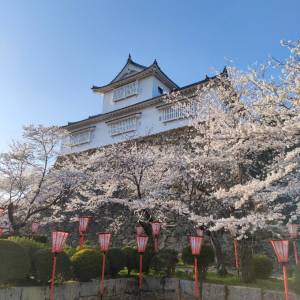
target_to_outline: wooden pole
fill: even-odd
[[[283,268],[284,282],[285,298],[285,300],[288,300],[289,299],[288,292],[288,280],[287,269],[286,264],[283,264]]]
[[[51,281],[50,296],[50,300],[53,300],[54,298],[54,289],[55,277],[56,267],[57,259],[57,255],[55,252],[53,258],[53,263],[52,274]]]

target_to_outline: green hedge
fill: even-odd
[[[162,249],[154,256],[151,262],[151,268],[157,273],[163,276],[169,276],[175,273],[175,267],[178,262],[178,253],[176,250],[170,249]]]
[[[201,279],[205,279],[208,269],[209,266],[214,263],[214,253],[213,248],[209,245],[203,245],[201,250],[200,255],[197,256],[198,260],[198,265]],[[192,255],[190,246],[183,248],[182,255],[182,259],[185,264],[190,264],[190,265],[194,264],[194,256]]]
[[[121,269],[122,270],[126,265],[126,256],[125,252],[118,248],[111,248],[107,253],[107,270],[112,277],[115,277]]]
[[[264,255],[258,255],[253,257],[253,261],[255,274],[256,278],[261,279],[267,279],[271,276],[273,268],[273,261],[268,257]]]
[[[74,273],[74,274],[79,281],[83,281],[83,282],[91,280],[91,279],[99,277],[101,273],[102,263],[102,254],[98,251],[94,249],[86,248],[88,249],[82,249],[77,252],[71,257],[71,261],[73,265]]]
[[[34,255],[38,250],[42,249],[46,249],[48,248],[46,244],[40,243],[33,240],[29,238],[23,237],[9,237],[8,239],[14,242],[23,247],[27,254],[28,254],[30,261],[30,267],[31,265],[30,271],[30,275],[34,275]]]
[[[300,294],[300,264],[299,264],[295,267],[294,276],[294,286],[293,284],[295,291],[298,293],[296,294]]]
[[[34,255],[34,276],[36,280],[44,284],[45,284],[51,279],[53,259],[53,255],[50,249],[41,249],[36,251]],[[56,279],[60,281],[69,280],[72,276],[72,272],[70,259],[66,253],[62,252],[62,253],[57,254],[57,262],[56,275]]]
[[[30,261],[29,257],[27,253],[23,248],[23,247],[12,241],[6,240],[0,240],[0,257],[1,261],[0,272],[0,282],[7,282],[23,280],[29,275],[30,267]]]
[[[123,253],[124,251],[125,257],[125,267],[127,268],[128,274],[129,276],[131,272],[131,271],[135,269],[138,264],[138,256],[137,252],[135,248],[130,246],[127,246],[122,249]]]

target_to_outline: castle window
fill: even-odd
[[[183,104],[174,105],[170,105],[159,108],[160,114],[159,120],[163,122],[168,122],[188,117],[195,113],[195,105],[192,104],[194,103],[181,103]]]
[[[90,128],[88,129],[76,132],[71,133],[70,136],[70,145],[73,146],[77,146],[83,144],[89,143],[91,140],[91,135],[92,129]]]
[[[119,120],[113,121],[108,124],[110,128],[110,134],[113,136],[130,132],[137,130],[139,116],[138,114],[136,115],[125,118],[123,118]]]
[[[136,81],[134,82],[132,82],[126,85],[116,89],[113,92],[113,99],[114,101],[118,101],[132,96],[138,94],[138,82]]]
[[[162,88],[158,86],[158,91],[161,96],[164,92],[163,88]]]

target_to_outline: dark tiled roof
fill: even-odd
[[[113,113],[117,113],[126,109],[146,103],[163,97],[163,95],[148,99],[131,105],[129,106],[112,111],[102,114],[98,114],[90,116],[88,118],[78,121],[72,122],[68,122],[68,124],[62,127],[66,128],[66,127],[81,123],[81,122],[97,118],[101,116],[106,116]],[[182,87],[178,87],[178,88],[173,90],[173,92],[179,91],[191,88],[200,84],[203,84],[208,81],[216,78],[221,75],[226,76],[227,78],[228,75],[226,67],[225,67],[221,73],[212,77],[209,77],[206,75],[205,79],[196,82]]]
[[[116,82],[116,80],[118,77],[123,71],[129,63],[137,67],[144,69],[148,68],[147,67],[143,65],[139,64],[135,62],[131,59],[131,55],[129,54],[127,61],[123,68],[121,70],[110,83],[112,83]]]
[[[159,66],[156,59],[154,61],[149,67],[146,67],[142,65],[138,64],[133,61],[132,60],[130,55],[125,65],[115,78],[108,84],[103,86],[92,86],[91,90],[98,90],[102,88],[108,87],[112,84],[119,82],[123,81],[121,80],[126,80],[130,78],[134,78],[137,75],[139,75],[146,71],[156,68],[175,88],[178,88],[178,85],[165,74]],[[130,63],[142,68],[142,70],[126,77],[118,80],[116,80],[119,75],[120,75],[127,65],[129,63]]]

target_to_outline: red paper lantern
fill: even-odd
[[[289,241],[287,240],[272,240],[271,243],[273,247],[279,263],[286,263],[288,262],[289,254]]]
[[[194,255],[194,274],[195,284],[194,282],[195,294],[196,298],[198,299],[200,295],[199,282],[198,262],[198,261],[197,257],[200,253],[204,238],[200,236],[190,236],[189,239],[192,255]]]
[[[288,224],[288,229],[290,237],[293,241],[293,247],[295,262],[297,266],[298,263],[298,255],[296,239],[298,238],[298,224],[290,224],[292,223]]]
[[[298,237],[298,224],[290,224],[292,223],[288,224],[288,231],[291,239],[297,239]]]
[[[192,255],[199,255],[200,253],[203,241],[203,237],[199,236],[190,236],[190,245],[192,253]]]
[[[79,217],[79,241],[80,249],[82,249],[84,244],[84,234],[86,233],[89,221],[90,221],[91,217],[87,216],[81,216],[83,217]]]
[[[79,217],[79,233],[82,234],[86,233],[89,221],[90,221],[91,217],[87,216],[81,216],[83,217]]]
[[[140,255],[139,264],[139,289],[143,288],[142,287],[142,272],[143,268],[142,267],[143,259],[142,255],[145,251],[147,246],[148,240],[149,239],[148,236],[144,235],[138,235],[136,236],[137,246],[137,250]]]
[[[113,234],[109,233],[104,232],[102,233],[98,233],[98,242],[100,247],[100,251],[103,252],[107,252],[109,248],[110,243],[112,235]]]
[[[161,223],[158,221],[154,221],[156,222],[152,222],[151,224],[153,236],[159,236],[161,228]]]
[[[277,257],[279,263],[281,263],[283,268],[284,285],[285,295],[285,300],[287,300],[289,299],[288,292],[288,283],[287,266],[289,255],[289,241],[287,240],[272,240],[271,243],[273,247],[275,253]]]
[[[53,232],[52,233],[52,246],[53,260],[53,264],[51,280],[50,296],[50,300],[53,300],[54,298],[54,284],[56,268],[57,258],[57,254],[63,251],[63,247],[67,238],[69,235],[69,233],[68,232],[60,231],[55,231]]]
[[[39,227],[39,223],[37,222],[33,222],[31,226],[32,235],[35,235],[37,232]]]
[[[59,253],[63,251],[63,249],[65,242],[69,235],[69,233],[68,232],[60,231],[56,231],[52,232],[52,252],[55,253]]]
[[[137,236],[144,235],[145,235],[144,229],[142,225],[138,224],[137,224],[135,228]]]
[[[154,236],[154,248],[155,252],[158,252],[159,248],[158,242],[158,238],[160,234],[161,228],[161,223],[158,221],[153,222],[151,223],[153,238]]]
[[[228,226],[228,228],[229,232],[233,239],[234,238],[235,238],[237,233],[236,229],[234,225],[232,225]]]
[[[197,236],[204,237],[204,230],[200,228],[197,228],[196,231]]]
[[[106,253],[108,250],[110,245],[112,234],[107,232],[102,232],[104,233],[98,233],[98,242],[100,247],[100,251],[103,252],[102,270],[101,275],[101,295],[103,295],[104,291],[104,277],[105,273],[106,257]]]
[[[146,249],[149,237],[145,235],[137,235],[136,238],[137,243],[137,247],[138,253],[144,253]]]

